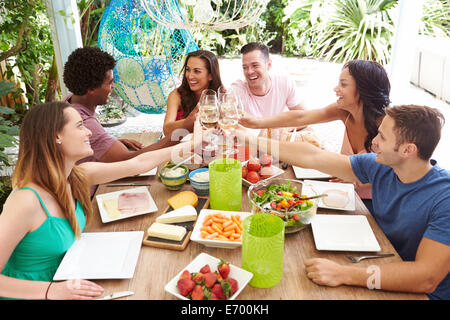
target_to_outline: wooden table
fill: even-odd
[[[329,300],[340,299],[384,300],[427,299],[426,295],[422,294],[398,293],[350,286],[330,287],[317,285],[307,278],[304,268],[304,260],[315,257],[327,258],[342,264],[352,264],[344,256],[350,252],[317,251],[310,226],[298,232],[286,235],[283,268],[283,279],[279,284],[271,288],[263,289],[255,288],[247,285],[237,298],[241,300],[258,300],[269,299],[273,300],[320,299],[325,299]],[[136,294],[124,299],[133,299],[137,300],[148,299],[178,299],[164,290],[164,286],[199,254],[203,252],[224,260],[241,268],[241,248],[231,249],[210,248],[191,241],[183,251],[178,251],[156,248],[143,245],[140,253],[133,279],[96,280],[94,281],[105,288],[105,295],[113,292],[129,290]],[[156,175],[148,177],[127,178],[120,181],[149,181],[152,185],[148,188],[158,207],[158,212],[148,214],[103,224],[99,214],[97,202],[94,196],[93,201],[94,216],[88,223],[85,232],[95,232],[146,231],[153,222],[167,207],[167,198],[180,191],[168,191]],[[383,253],[395,253],[395,257],[367,260],[360,262],[359,266],[379,265],[389,262],[401,261],[400,257],[368,211],[358,196],[356,196],[356,210],[347,212],[338,211],[342,214],[361,214],[366,216],[379,243]],[[111,192],[133,187],[108,187],[102,184],[98,189],[96,194]],[[243,186],[243,200],[242,211],[249,211],[247,192],[248,188]],[[290,166],[280,178],[294,178],[294,171]],[[318,213],[338,213],[332,210],[323,210],[319,208]],[[193,190],[188,182],[181,190]]]

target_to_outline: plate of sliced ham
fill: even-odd
[[[137,188],[129,189],[97,195],[96,198],[101,218],[103,223],[106,223],[139,215],[150,213],[158,211],[157,207],[146,186]]]

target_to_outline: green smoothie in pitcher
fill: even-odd
[[[210,203],[210,208],[215,210],[236,211],[240,211],[242,203],[242,165],[240,161],[230,158],[223,158],[212,161],[209,165],[209,181]]]

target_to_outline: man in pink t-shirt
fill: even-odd
[[[275,115],[288,110],[297,109],[305,109],[302,104],[299,95],[297,94],[294,80],[285,74],[269,73],[272,65],[267,46],[257,43],[249,43],[241,48],[243,70],[246,81],[238,80],[231,85],[232,89],[237,92],[241,100],[243,110],[248,114],[257,117],[262,117]]]

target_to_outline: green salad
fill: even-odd
[[[299,194],[296,187],[291,185],[289,181],[284,184],[274,184],[267,187],[267,189],[261,189],[253,192],[253,201],[261,208],[267,212],[278,216],[284,220],[286,226],[296,226],[303,225],[300,220],[301,211],[305,211],[313,207],[313,202],[309,200],[303,200],[308,196]]]

